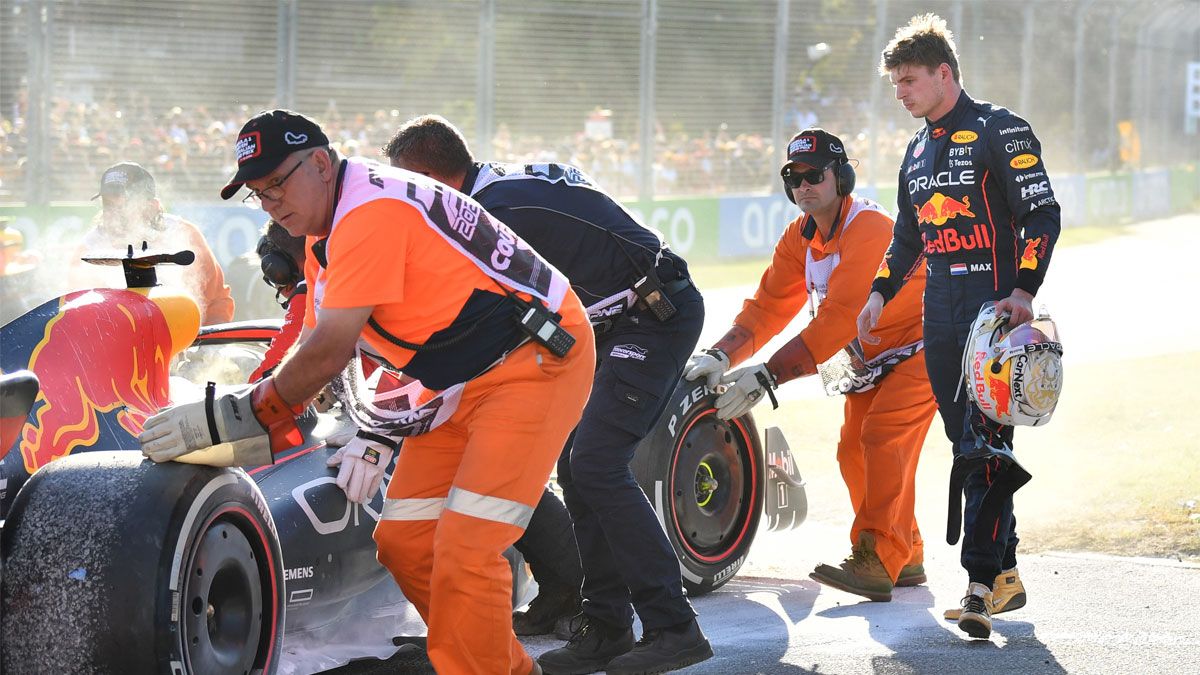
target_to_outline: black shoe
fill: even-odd
[[[647,675],[672,671],[704,661],[713,656],[712,648],[696,620],[692,619],[688,622],[667,628],[648,630],[629,653],[614,659],[609,663],[606,672],[610,675]]]
[[[613,626],[580,612],[572,621],[572,636],[564,647],[549,651],[538,657],[537,661],[547,675],[585,675],[604,670],[613,659],[630,651],[634,646],[633,629]]]
[[[958,624],[959,629],[967,633],[971,638],[980,639],[989,639],[992,625],[990,613],[991,599],[991,593],[987,592],[983,595],[969,592],[962,600],[962,609]],[[987,590],[982,585],[972,584],[972,591],[976,585],[985,591]]]
[[[578,591],[569,589],[544,589],[530,604],[528,610],[513,613],[513,628],[516,635],[526,636],[550,634],[555,631],[556,625],[561,619],[568,619],[580,612],[580,599]]]

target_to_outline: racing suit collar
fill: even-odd
[[[971,97],[964,90],[961,90],[957,101],[951,111],[938,120],[930,120],[926,117],[926,124],[928,129],[931,134],[934,129],[939,127],[946,128],[955,123],[972,101]]]
[[[480,172],[484,165],[479,162],[475,162],[465,175],[462,185],[458,187],[459,191],[469,196],[473,195],[473,190]]]

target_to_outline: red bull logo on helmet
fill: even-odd
[[[950,220],[959,216],[974,217],[975,215],[970,209],[970,197],[964,196],[962,201],[944,195],[937,191],[928,201],[916,209],[918,224],[928,223],[940,227]]]
[[[1005,416],[1009,414],[1012,397],[1012,392],[1008,377],[1009,368],[1006,364],[999,376],[993,374],[989,363],[984,369],[989,396],[995,404],[995,411],[998,416]]]
[[[58,314],[46,322],[44,336],[31,353],[29,368],[37,374],[41,385],[36,412],[22,430],[20,448],[26,469],[31,473],[51,461],[95,444],[109,428],[101,416],[112,412],[119,427],[134,437],[141,431],[146,418],[168,404],[168,363],[172,353],[170,329],[163,314],[150,299],[128,290],[100,289],[64,295]]]

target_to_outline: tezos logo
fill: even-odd
[[[261,134],[258,130],[240,136],[236,142],[235,149],[235,155],[238,163],[240,164],[261,154]]]

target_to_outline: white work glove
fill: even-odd
[[[774,378],[763,363],[744,367],[725,374],[719,381],[728,386],[725,392],[719,396],[715,404],[718,418],[725,420],[730,420],[744,415],[766,395],[770,397],[774,406],[779,407],[773,393],[777,385]]]
[[[394,452],[393,448],[388,446],[393,442],[382,436],[360,431],[357,436],[327,459],[327,466],[331,467],[340,466],[336,482],[338,486],[344,490],[349,501],[362,504],[369,502],[379,489]]]
[[[691,357],[684,368],[684,380],[694,380],[704,377],[708,388],[715,388],[730,366],[730,359],[721,349],[708,349]]]
[[[174,460],[191,453],[219,446],[222,451],[192,458],[190,462],[219,466],[242,465],[259,465],[271,462],[271,451],[268,431],[258,420],[254,412],[251,399],[254,386],[245,385],[225,395],[213,398],[211,408],[205,400],[180,404],[163,410],[147,419],[138,438],[145,456],[158,463]],[[215,439],[210,432],[214,426],[217,432]],[[206,398],[214,396],[212,391],[206,391]]]

